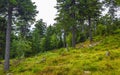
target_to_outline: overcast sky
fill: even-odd
[[[37,9],[39,12],[36,17],[36,20],[43,19],[43,21],[47,23],[47,25],[49,25],[55,23],[54,19],[57,12],[57,10],[53,7],[56,6],[56,2],[57,4],[56,0],[31,0],[36,3],[34,4],[37,5]]]
[[[37,5],[37,9],[39,12],[36,17],[36,20],[43,19],[43,21],[47,23],[47,25],[54,24],[55,23],[54,19],[56,14],[57,14],[57,12],[56,8],[53,7],[56,6],[56,2],[57,4],[56,0],[31,0],[36,3],[34,4]],[[120,18],[120,12],[119,10],[118,15]],[[108,12],[103,12],[104,14]]]

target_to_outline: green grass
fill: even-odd
[[[32,57],[21,59],[12,59],[10,63],[11,64],[10,69],[10,71],[6,73],[3,72],[3,66],[4,65],[0,64],[0,75],[5,75],[9,73],[13,75],[120,75],[120,40],[119,35],[114,35],[116,36],[110,36],[106,37],[103,39],[102,40],[101,37],[99,42],[97,37],[97,41],[95,38],[92,46],[89,46],[89,41],[87,41],[81,44],[78,44],[76,49],[70,48],[69,47],[69,51],[66,51],[66,49],[62,48],[58,50],[49,51],[45,53],[42,53]],[[110,52],[110,56],[106,56],[106,51],[108,51]],[[95,45],[93,44],[98,43]],[[81,46],[82,44],[82,48]],[[1,62],[3,62],[2,60]]]

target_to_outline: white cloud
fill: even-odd
[[[47,23],[47,25],[49,25],[55,23],[54,19],[57,12],[56,8],[53,7],[56,6],[56,0],[31,0],[36,3],[34,4],[37,5],[37,9],[39,12],[37,16],[36,15],[36,20],[43,19],[43,21]]]

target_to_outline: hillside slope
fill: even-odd
[[[32,57],[21,59],[15,59],[11,60],[11,68],[9,72],[6,74],[13,75],[119,75],[120,73],[120,63],[119,65],[120,59],[120,40],[119,35],[114,35],[116,36],[109,36],[104,38],[104,39],[99,37],[95,38],[93,44],[90,45],[88,41],[85,42],[81,44],[78,44],[76,49],[69,48],[68,52],[66,49],[62,48],[58,50],[55,50],[44,53],[42,53]],[[0,75],[6,75],[3,71],[3,61],[0,61]],[[99,40],[101,41],[98,41]]]

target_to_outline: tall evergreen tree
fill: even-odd
[[[36,14],[36,9],[35,11],[36,6],[30,1],[32,0],[24,0],[26,1],[20,0],[0,0],[1,3],[0,4],[1,7],[4,7],[2,8],[0,8],[1,11],[0,14],[7,16],[7,22],[8,20],[7,25],[6,36],[6,40],[5,55],[5,59],[4,70],[7,71],[9,70],[9,62],[10,56],[9,58],[10,54],[10,43],[11,39],[10,41],[11,31],[11,27],[13,19],[14,16],[16,18],[14,19],[21,18],[23,20],[27,20],[28,21],[32,19],[34,19],[34,17]]]
[[[59,24],[63,26],[63,29],[64,31],[69,30],[70,31],[71,29],[72,35],[72,47],[75,47],[75,38],[76,34],[75,36],[76,23],[75,16],[75,10],[74,12],[75,8],[75,2],[76,4],[75,0],[66,0],[68,1],[64,0],[57,0],[57,4],[58,3],[56,7],[58,9],[59,15],[58,13],[58,18],[55,19],[58,20]]]
[[[36,50],[32,52],[37,53],[43,51],[41,49],[41,45],[40,44],[42,39],[45,35],[46,29],[46,23],[42,21],[44,20],[41,19],[37,21],[35,25],[35,27],[32,34],[32,46],[33,50]]]
[[[80,3],[82,7],[81,6],[82,12],[79,13],[82,14],[84,17],[86,21],[87,19],[88,23],[89,29],[88,28],[90,42],[92,42],[92,20],[93,22],[95,18],[99,16],[100,16],[101,12],[101,7],[102,9],[101,4],[99,0],[83,0],[85,1],[81,1]]]
[[[111,22],[112,24],[115,19],[116,14],[115,14],[117,11],[117,4],[116,0],[105,0],[105,4],[107,8],[108,6],[109,10],[108,12],[111,18]]]
[[[91,42],[92,40],[92,23],[91,21],[95,20],[93,19],[99,16],[100,15],[101,3],[97,0],[88,0],[90,1],[86,0],[57,0],[58,3],[56,7],[57,8],[59,13],[58,14],[58,18],[55,19],[59,20],[56,22],[63,24],[64,29],[67,28],[71,30],[72,32],[72,47],[75,47],[76,39],[75,41],[76,37],[75,38],[76,34],[76,31],[78,24],[81,24],[78,22],[85,21],[87,20],[89,25],[88,24],[89,28],[89,37]]]

